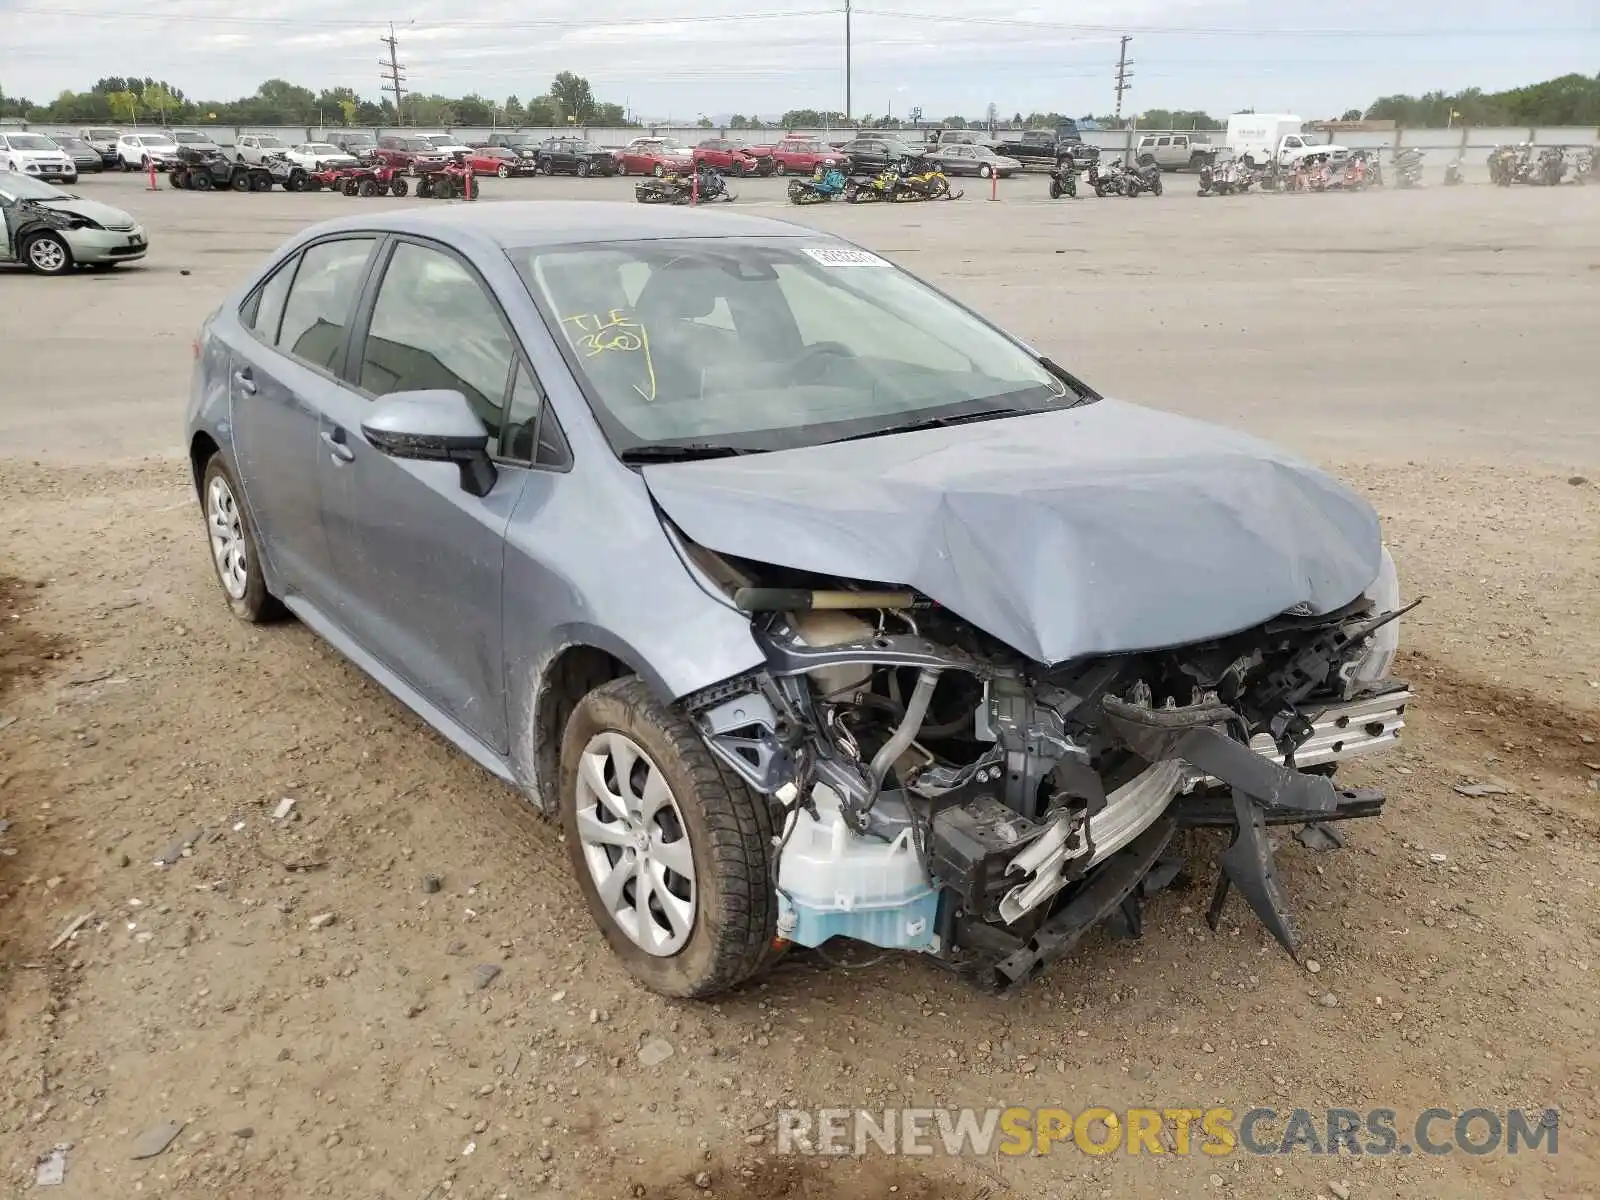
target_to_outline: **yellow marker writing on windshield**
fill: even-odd
[[[656,398],[657,385],[650,348],[648,332],[642,324],[626,315],[624,309],[611,309],[603,318],[597,314],[579,314],[562,319],[562,325],[573,325],[579,333],[570,335],[575,346],[589,359],[608,352],[635,353],[641,355],[645,376],[645,386],[633,384],[634,389],[648,402]]]

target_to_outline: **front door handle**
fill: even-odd
[[[233,375],[234,381],[242,393],[253,396],[258,390],[249,367],[245,367],[235,371]]]
[[[349,445],[343,440],[343,429],[323,430],[320,436],[330,449],[333,458],[338,462],[352,462],[356,455]]]

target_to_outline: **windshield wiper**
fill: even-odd
[[[1026,414],[1035,410],[1016,408],[996,408],[977,412],[933,417],[891,426],[845,437],[836,440],[841,442],[864,439],[901,433],[935,429]]]
[[[747,449],[724,444],[704,443],[686,443],[682,444],[640,444],[621,451],[618,457],[625,463],[642,463],[691,460],[735,456],[754,452]]]

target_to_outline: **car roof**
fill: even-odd
[[[306,230],[305,239],[331,232],[354,230],[405,233],[451,241],[474,241],[503,249],[530,246],[682,238],[832,237],[787,221],[693,208],[641,206],[624,202],[562,201],[537,200],[401,209],[337,218]]]

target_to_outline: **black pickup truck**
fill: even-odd
[[[1056,168],[1067,160],[1083,157],[1084,143],[1075,123],[1067,122],[1060,125],[1054,130],[1028,130],[1018,133],[1010,132],[994,140],[992,144],[997,153],[1016,159],[1026,166]]]

